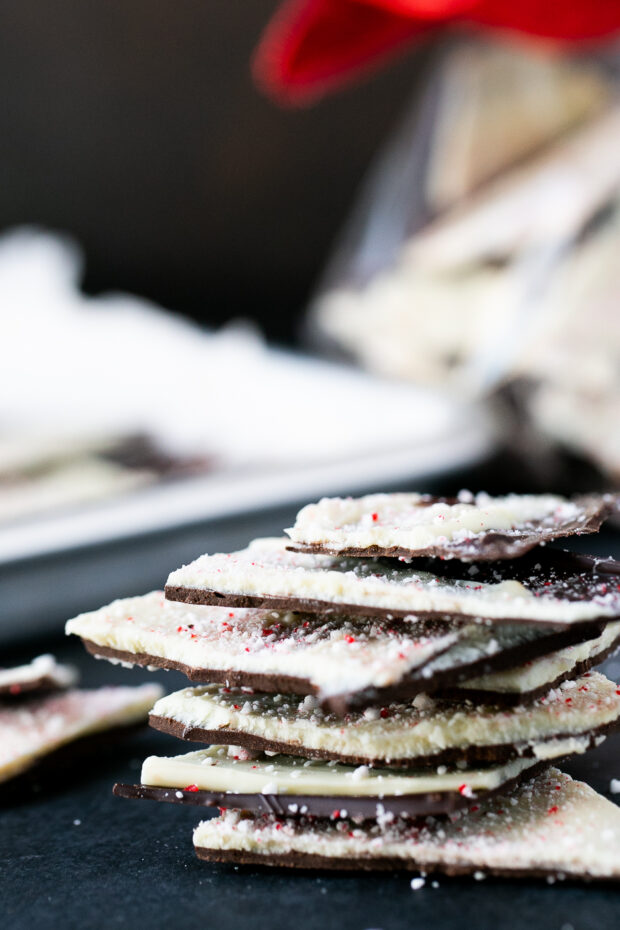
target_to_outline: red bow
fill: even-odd
[[[310,102],[393,54],[407,44],[442,25],[459,24],[522,34],[563,42],[584,42],[612,34],[620,29],[620,0],[286,0],[266,29],[255,56],[254,69],[257,82],[280,102],[299,104]]]

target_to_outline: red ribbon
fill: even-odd
[[[620,29],[620,0],[286,0],[267,27],[255,55],[253,71],[260,86],[280,102],[292,104],[309,103],[375,66],[433,30],[448,25],[463,25],[536,37],[563,43],[587,42],[611,35]]]

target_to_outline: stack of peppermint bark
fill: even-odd
[[[143,764],[141,785],[116,785],[120,796],[220,807],[220,816],[200,823],[193,836],[198,857],[212,861],[305,867],[377,869],[398,868],[430,872],[620,879],[620,809],[553,766],[555,761],[598,745],[620,720],[620,689],[600,673],[589,671],[620,645],[620,564],[545,546],[557,537],[592,532],[618,507],[618,497],[589,495],[569,500],[552,495],[492,497],[465,493],[447,501],[416,494],[378,494],[356,499],[325,499],[302,510],[286,538],[254,540],[245,551],[204,556],[170,575],[165,591],[120,601],[70,621],[66,631],[79,635],[95,657],[182,671],[197,685],[159,699],[150,716],[152,727],[207,747],[172,757],[149,757]]]

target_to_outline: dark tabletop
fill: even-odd
[[[228,930],[236,927],[311,930],[334,927],[344,930],[428,930],[497,930],[583,930],[620,927],[620,892],[613,887],[532,881],[450,879],[439,877],[435,888],[429,879],[423,889],[413,892],[408,874],[335,874],[210,865],[194,858],[191,830],[204,815],[179,805],[120,800],[110,794],[114,780],[138,782],[141,762],[148,753],[176,754],[183,750],[178,741],[147,729],[101,749],[95,758],[63,763],[63,768],[28,783],[0,806],[0,930],[31,930],[111,927]],[[84,684],[127,683],[160,680],[168,692],[188,684],[180,674],[125,669],[92,659],[84,653],[79,643],[55,637],[19,644],[3,652],[1,665],[8,665],[49,649],[82,669]],[[570,774],[583,778],[600,791],[607,794],[611,778],[620,778],[620,733],[594,751],[563,766]],[[579,548],[603,554],[620,554],[620,535],[609,531]],[[168,566],[175,567],[177,550],[170,545]],[[620,664],[612,659],[607,673],[618,676]],[[235,531],[242,536],[248,528],[241,520]]]

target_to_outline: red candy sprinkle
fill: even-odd
[[[185,791],[192,792],[198,792],[199,789],[197,785],[193,784],[186,786]]]
[[[351,643],[355,642],[355,637],[351,635],[346,635],[344,638],[347,643]]]
[[[556,805],[554,805],[548,809],[548,814],[554,814],[558,812],[558,806]]]
[[[384,707],[385,708],[381,708],[380,713],[380,717],[384,719],[390,716],[390,712],[389,709]]]
[[[378,513],[372,513],[371,517],[372,517],[373,522],[374,522],[378,521]]]

